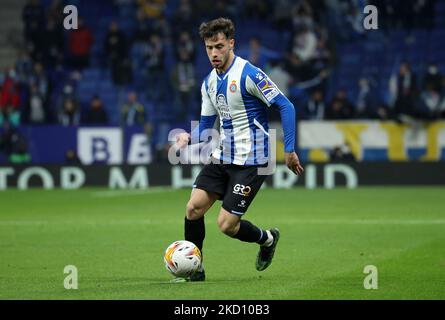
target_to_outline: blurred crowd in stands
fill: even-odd
[[[70,4],[79,4],[78,30],[65,30],[63,24],[65,3],[60,0],[45,1],[29,0],[23,10],[23,44],[15,64],[0,73],[0,125],[10,128],[23,124],[98,125],[146,125],[149,133],[152,125],[178,123],[199,119],[201,80],[211,70],[198,34],[199,23],[221,16],[232,18],[236,25],[236,54],[263,68],[280,88],[295,103],[298,119],[318,120],[357,119],[394,119],[398,121],[409,119],[435,120],[445,117],[445,80],[443,61],[404,61],[399,52],[387,51],[394,66],[392,73],[377,79],[369,74],[351,77],[354,84],[344,88],[338,84],[342,68],[350,62],[338,50],[343,46],[375,41],[390,41],[392,33],[399,32],[403,45],[418,47],[418,32],[434,32],[441,28],[435,25],[435,7],[440,2],[433,0],[245,0],[222,0],[210,1],[188,0],[158,0],[70,1]],[[368,31],[363,29],[363,7],[367,4],[377,5],[379,12],[379,31]],[[106,91],[94,90],[108,79],[113,83]],[[85,16],[85,7],[99,14],[104,10],[103,16]],[[367,63],[359,59],[354,69]],[[279,113],[272,113],[272,119],[279,120]],[[90,82],[96,87],[84,89]],[[381,37],[372,38],[374,33]]]

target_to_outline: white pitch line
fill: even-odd
[[[68,220],[62,221],[34,220],[8,220],[0,221],[0,226],[20,226],[55,225],[70,225],[79,226],[83,225],[90,226],[95,226],[118,225],[156,225],[175,224],[179,224],[184,222],[180,219],[176,220],[168,220],[109,220],[102,220],[98,221],[96,220],[90,221],[84,220],[66,221]]]
[[[174,189],[170,187],[152,187],[152,188],[140,190],[141,189],[129,190],[118,190],[102,191],[92,192],[90,195],[95,198],[105,198],[112,197],[129,196],[142,195],[153,194],[171,192],[177,191],[177,189]]]
[[[445,224],[445,219],[434,219],[430,220],[422,219],[387,219],[389,220],[381,219],[312,219],[308,220],[302,219],[282,219],[278,221],[281,223],[304,224],[325,224],[364,225],[440,225]]]
[[[140,220],[91,220],[93,221],[83,220],[66,221],[61,220],[57,221],[41,220],[0,220],[0,226],[18,226],[53,225],[73,225],[82,226],[80,225],[93,226],[120,225],[154,225],[177,224],[184,223],[178,216],[178,219],[158,219],[154,220],[150,219]],[[336,219],[318,219],[305,220],[291,219],[287,220],[281,219],[275,222],[281,224],[296,224],[305,225],[309,224],[324,225],[404,225],[445,225],[445,219],[425,220],[414,220],[410,219],[406,220],[395,220],[359,219],[344,220]]]

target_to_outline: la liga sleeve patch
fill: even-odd
[[[279,89],[276,86],[267,76],[260,81],[256,84],[257,87],[261,93],[269,103],[273,104],[273,99],[279,95],[280,93]]]

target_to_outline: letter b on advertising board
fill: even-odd
[[[122,153],[122,131],[118,128],[97,128],[93,129],[78,129],[78,154],[83,164],[103,163],[108,164],[121,164],[123,156]]]

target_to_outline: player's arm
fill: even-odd
[[[279,109],[281,117],[283,130],[284,134],[285,154],[285,162],[288,168],[296,174],[301,175],[304,171],[304,170],[295,151],[295,109],[292,103],[281,93],[275,100],[274,105]]]
[[[205,130],[213,128],[217,115],[216,111],[213,105],[207,92],[206,85],[204,81],[201,88],[202,101],[201,110],[201,114],[199,124],[193,129],[191,133],[183,133],[179,134],[176,138],[176,144],[180,149],[191,142],[199,142],[200,140],[201,133]]]
[[[246,80],[246,88],[249,93],[257,97],[265,103],[268,107],[273,106],[278,108],[281,116],[284,135],[285,153],[285,161],[288,168],[296,174],[301,175],[304,170],[295,151],[295,109],[293,105],[283,93],[278,88],[267,75],[257,68],[252,68]]]

